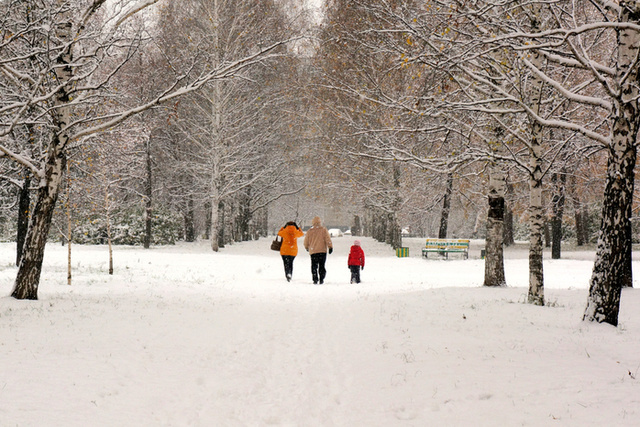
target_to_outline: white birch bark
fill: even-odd
[[[73,77],[71,43],[72,35],[71,11],[64,9],[64,0],[59,0],[58,4],[60,8],[66,11],[61,14],[62,18],[56,29],[56,35],[59,42],[66,45],[58,57],[55,71],[56,79],[60,87],[54,96],[52,113],[54,126],[44,168],[44,176],[40,178],[39,188],[24,245],[24,251],[19,266],[12,293],[13,297],[17,299],[37,299],[38,287],[41,273],[45,247],[52,217],[61,187],[66,160],[64,150],[68,140],[68,134],[66,128],[70,121],[69,94],[70,90],[69,83]]]
[[[219,249],[219,236],[220,232],[219,209],[221,198],[221,193],[220,188],[222,177],[221,169],[222,143],[222,90],[220,81],[217,80],[212,83],[213,88],[210,94],[211,109],[210,138],[211,142],[210,153],[211,178],[210,183],[211,219],[211,234],[210,238],[211,248],[216,253]],[[213,38],[213,43],[214,51],[212,55],[212,69],[216,69],[222,61],[221,56],[220,13],[218,0],[213,0],[209,9],[211,26],[210,30]]]
[[[543,127],[534,120],[531,127],[531,135],[529,151],[530,171],[530,195],[529,214],[530,232],[529,255],[529,281],[528,302],[535,305],[544,305],[543,249],[542,232],[544,225],[544,218],[542,198],[542,164],[543,148],[542,144],[543,134]],[[543,81],[537,74],[533,73],[527,88],[527,102],[534,114],[539,115]],[[540,31],[540,5],[534,3],[530,9],[531,24],[533,33]],[[542,70],[544,61],[542,56],[538,50],[532,50],[530,62],[537,69]]]
[[[640,122],[640,112],[638,106],[638,86],[640,82],[638,60],[640,41],[640,32],[632,28],[617,29],[618,52],[616,73],[618,85],[618,96],[613,101],[611,135],[611,144],[608,148],[608,161],[601,222],[596,251],[596,257],[590,282],[589,295],[583,319],[617,326],[620,306],[620,296],[625,272],[626,248],[634,188],[634,171],[637,154],[636,144]],[[638,23],[640,19],[640,1],[620,1],[619,21]]]
[[[504,270],[503,238],[504,232],[504,208],[506,189],[506,180],[504,171],[501,164],[498,160],[493,160],[490,168],[490,172],[488,192],[488,199],[489,205],[487,217],[485,252],[485,267],[484,286],[506,286],[506,282]],[[502,145],[503,131],[499,124],[496,124],[494,131],[495,140],[493,145],[497,149]]]

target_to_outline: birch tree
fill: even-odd
[[[530,204],[529,208],[530,224],[529,265],[529,283],[528,302],[537,305],[544,305],[543,247],[542,242],[542,231],[544,224],[542,195],[543,159],[543,126],[537,121],[532,119],[529,149],[530,167],[529,171],[530,179]],[[534,71],[531,76],[525,96],[525,101],[527,105],[535,115],[540,115],[544,83],[542,78]],[[535,2],[525,13],[528,12],[531,32],[539,32],[542,28],[543,13],[541,5]],[[532,68],[539,70],[544,70],[544,58],[540,50],[532,50],[529,55]]]
[[[617,326],[620,304],[621,289],[626,270],[627,241],[630,237],[630,222],[635,176],[634,172],[637,153],[637,139],[640,122],[640,115],[638,109],[638,86],[640,82],[639,65],[640,35],[640,1],[620,1],[618,5],[607,2],[602,5],[608,9],[617,12],[617,17],[612,16],[614,22],[619,23],[615,27],[617,47],[614,68],[600,71],[595,68],[599,65],[585,56],[579,58],[585,66],[589,66],[595,77],[602,79],[611,97],[610,108],[610,133],[605,142],[608,153],[607,176],[605,187],[601,226],[598,238],[596,258],[590,283],[588,300],[584,315],[584,320],[609,323]],[[608,22],[604,21],[601,25],[605,26]]]

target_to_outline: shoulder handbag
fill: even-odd
[[[276,236],[276,238],[272,241],[271,246],[271,250],[277,251],[281,251],[280,250],[282,243],[282,238],[278,236]]]

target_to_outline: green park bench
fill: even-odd
[[[425,246],[422,250],[422,256],[427,259],[429,253],[437,253],[448,259],[448,253],[459,253],[463,254],[464,259],[468,259],[470,240],[466,239],[427,239]]]

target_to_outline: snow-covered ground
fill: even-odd
[[[9,297],[15,276],[14,244],[0,244],[0,426],[548,426],[637,426],[640,421],[640,294],[637,289],[624,289],[619,328],[581,322],[594,252],[565,252],[563,260],[545,260],[546,308],[525,304],[528,276],[526,247],[507,249],[505,265],[509,288],[481,288],[485,266],[479,258],[480,243],[475,241],[469,260],[424,260],[419,256],[423,239],[407,239],[411,257],[398,259],[389,247],[365,238],[361,243],[367,256],[362,285],[350,285],[346,259],[352,237],[334,238],[336,249],[328,258],[326,285],[312,286],[309,256],[303,249],[295,261],[293,282],[287,284],[279,255],[269,250],[270,239],[231,245],[214,254],[204,242],[149,249],[116,247],[114,276],[107,275],[107,247],[73,247],[73,285],[66,285],[66,246],[48,245],[38,301],[18,301]]]

